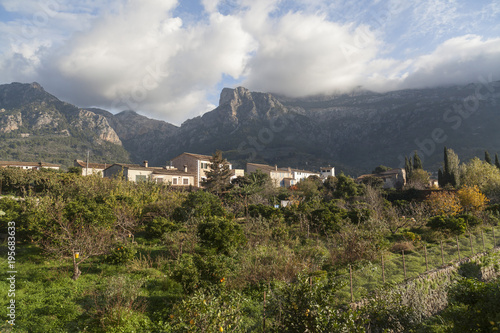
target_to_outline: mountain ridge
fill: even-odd
[[[478,88],[477,84],[419,89],[410,89],[381,93],[358,90],[350,94],[339,94],[331,96],[313,96],[305,98],[293,98],[262,92],[253,92],[243,87],[225,88],[221,91],[218,107],[200,116],[186,120],[180,127],[160,120],[151,119],[129,110],[114,114],[102,109],[90,108],[77,108],[61,101],[49,94],[42,102],[50,106],[46,111],[50,115],[54,108],[61,107],[62,121],[81,118],[78,112],[90,113],[103,118],[101,128],[105,123],[114,131],[134,162],[149,160],[151,165],[164,165],[174,157],[185,151],[210,155],[218,148],[238,167],[244,167],[246,162],[253,162],[310,169],[315,169],[325,165],[333,165],[354,175],[366,172],[381,164],[399,167],[404,158],[416,150],[420,151],[425,167],[434,172],[442,159],[442,148],[445,144],[456,151],[460,157],[466,159],[476,155],[482,156],[485,149],[494,152],[500,151],[500,136],[496,134],[496,125],[500,124],[500,94],[496,93],[500,86],[498,81]],[[4,104],[6,90],[0,86],[0,105],[32,105],[46,92],[34,82],[30,88],[32,92],[21,95],[25,102],[12,100]],[[3,117],[0,112],[0,131],[10,124],[12,129],[16,119]],[[467,101],[475,103],[473,112],[465,113]],[[11,91],[19,88],[20,83],[13,83]],[[52,127],[62,126],[53,122]]]

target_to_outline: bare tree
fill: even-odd
[[[44,203],[40,203],[39,209],[45,211],[47,219],[39,226],[40,236],[37,241],[46,252],[61,258],[65,258],[72,257],[73,267],[73,274],[72,278],[75,280],[82,274],[78,266],[90,258],[108,253],[111,249],[111,244],[128,229],[119,227],[116,219],[109,221],[91,221],[81,218],[81,216],[72,216],[65,211],[66,202],[61,199],[55,198],[46,198]]]

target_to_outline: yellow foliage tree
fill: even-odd
[[[440,191],[438,192],[432,192],[429,196],[426,201],[433,216],[434,215],[445,215],[452,216],[457,214],[461,212],[462,208],[461,203],[456,193],[452,192],[444,191]]]
[[[480,188],[476,185],[472,186],[465,186],[458,190],[457,195],[460,201],[460,203],[464,211],[469,212],[482,211],[485,207],[489,200],[487,198],[479,189]]]

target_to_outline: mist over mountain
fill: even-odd
[[[353,175],[369,171],[381,164],[396,167],[417,149],[426,169],[436,171],[442,160],[443,146],[453,148],[463,160],[476,156],[483,156],[486,149],[493,155],[500,150],[500,81],[436,88],[404,90],[382,93],[357,90],[349,94],[295,98],[251,91],[242,87],[222,90],[218,107],[204,115],[187,120],[179,127],[163,121],[151,119],[129,110],[114,115],[106,110],[91,108],[83,109],[61,101],[43,90],[40,85],[14,83],[0,86],[0,160],[25,159],[68,164],[70,160],[84,157],[87,149],[91,150],[95,160],[110,162],[126,162],[130,160],[137,163],[147,160],[153,165],[165,165],[171,159],[184,151],[211,155],[218,149],[237,167],[243,167],[247,161],[315,170],[321,166],[332,165]]]

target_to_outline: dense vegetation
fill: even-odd
[[[433,322],[421,323],[413,314],[413,309],[402,305],[396,297],[354,309],[335,295],[343,285],[336,277],[345,267],[365,267],[385,253],[414,250],[484,226],[498,225],[499,214],[500,170],[489,163],[476,159],[460,166],[460,182],[457,188],[419,190],[422,173],[416,172],[410,185],[402,190],[381,190],[380,183],[371,179],[368,184],[358,184],[343,174],[322,181],[312,177],[289,189],[274,188],[267,175],[257,172],[239,178],[223,187],[218,177],[227,177],[220,162],[214,163],[211,167],[221,166],[221,172],[214,172],[206,185],[214,191],[179,191],[167,186],[144,182],[136,184],[118,179],[109,179],[43,170],[0,169],[0,185],[3,196],[0,200],[0,230],[6,230],[8,221],[16,221],[16,316],[15,327],[17,332],[224,332],[286,332],[356,332],[392,330],[419,330],[419,325],[452,331],[472,324],[473,318],[459,316],[460,311],[490,311],[482,325],[491,324],[482,331],[495,327],[498,320],[489,304],[497,301],[498,284],[483,284],[466,280],[453,289],[452,306],[446,323],[440,326]],[[7,306],[9,285],[3,272],[0,284],[2,308]],[[7,248],[3,245],[0,261],[4,268],[7,264]],[[286,207],[274,208],[282,201],[289,203]]]
[[[64,167],[69,167],[73,165],[73,161],[77,159],[81,159],[86,156],[88,151],[92,152],[92,162],[120,162],[125,163],[130,161],[129,153],[121,146],[107,142],[96,144],[82,136],[66,136],[59,134],[38,133],[26,138],[18,137],[18,134],[12,134],[0,134],[0,159],[6,161],[17,161],[40,162],[40,161],[60,164]],[[50,151],[44,148],[50,146]]]

